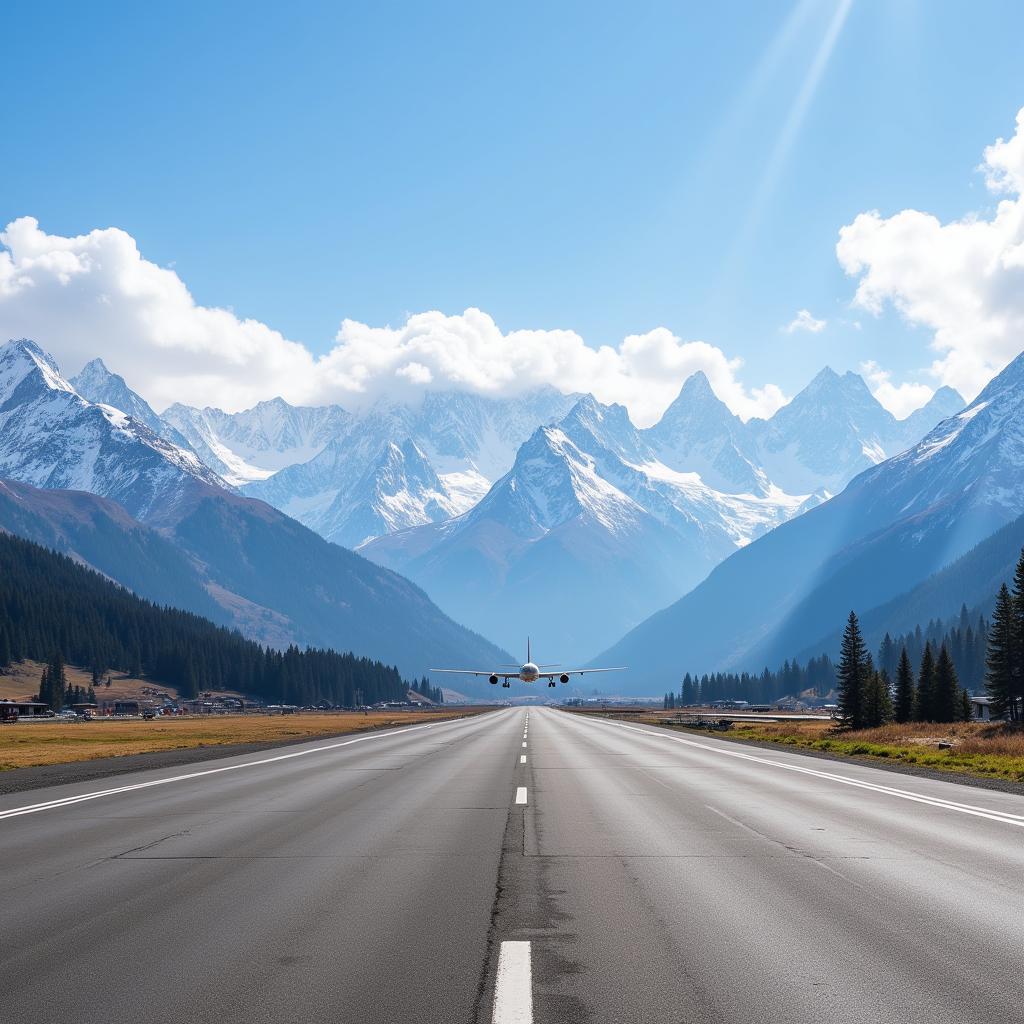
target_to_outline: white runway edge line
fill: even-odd
[[[531,943],[527,941],[503,941],[501,944],[495,985],[492,1024],[532,1024],[533,1019],[531,950]]]
[[[843,784],[939,808],[988,819],[1024,828],[1024,816],[930,796],[823,771],[736,751],[727,750],[714,746],[669,735],[664,735],[624,724],[602,723],[642,734],[649,737],[671,741],[729,757],[762,764]]]
[[[527,787],[517,787],[515,801],[516,805],[523,805],[527,804]]]
[[[274,763],[332,750],[361,742],[405,735],[422,730],[466,723],[474,719],[461,718],[452,721],[412,726],[397,731],[360,736],[340,742],[243,763],[210,769],[89,793],[72,796],[7,810],[0,812],[0,820],[63,807],[108,796],[150,788],[187,780]]]

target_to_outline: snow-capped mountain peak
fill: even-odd
[[[355,548],[381,535],[451,518],[461,510],[421,449],[409,438],[400,444],[388,440],[355,484],[340,491],[319,518],[321,532],[331,540]]]
[[[650,448],[630,419],[626,408],[620,404],[603,405],[590,395],[584,395],[559,423],[559,427],[583,450],[590,450],[591,444],[596,443],[614,452],[623,458],[635,461],[651,456]]]
[[[719,490],[732,493],[767,494],[770,488],[769,481],[759,466],[754,443],[745,426],[715,394],[706,375],[699,371],[686,379],[677,397],[666,410],[659,422],[643,433],[659,460],[678,472],[697,472],[705,483]]]
[[[41,388],[74,394],[74,388],[62,377],[54,360],[34,342],[28,339],[10,340],[0,348],[0,406],[13,399],[19,388],[25,385],[32,389]]]
[[[516,516],[525,515],[538,530],[548,531],[578,516],[590,516],[608,531],[615,532],[634,524],[638,516],[646,514],[638,504],[599,474],[593,456],[579,449],[561,427],[540,427],[520,449],[512,469],[485,500],[489,505],[485,511],[493,512],[497,495],[507,494]]]
[[[94,389],[107,386],[111,381],[115,380],[123,382],[123,378],[112,373],[101,358],[97,357],[89,361],[76,376],[70,379],[88,389]]]
[[[181,448],[191,451],[191,446],[181,433],[163,422],[147,402],[127,385],[123,377],[109,370],[101,358],[90,360],[70,382],[78,394],[90,402],[106,405],[118,409],[147,426],[155,433]]]
[[[330,440],[344,434],[353,417],[339,406],[305,407],[293,406],[280,397],[265,401],[239,413],[229,413],[210,407],[199,409],[176,403],[165,410],[162,419],[182,434],[208,465],[214,468],[230,482],[239,485],[264,480],[283,468],[307,462],[321,453]]]
[[[861,377],[851,371],[840,375],[827,366],[801,391],[768,421],[758,420],[748,424],[757,441],[760,464],[769,479],[791,492],[807,493],[823,489],[833,493],[838,492],[856,472],[883,461],[891,451],[900,449],[895,420],[874,397]]]
[[[105,403],[93,403],[81,396],[61,374],[54,360],[31,341],[17,341],[0,347],[0,474],[40,487],[84,490],[118,500],[135,516],[154,517],[181,496],[182,489],[191,482],[223,487],[223,482],[192,453],[167,441],[124,410]]]

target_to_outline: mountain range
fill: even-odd
[[[294,407],[278,397],[240,413],[175,405],[160,415],[98,359],[67,381],[47,354],[29,341],[0,347],[0,475],[10,480],[0,497],[0,526],[71,553],[143,595],[194,609],[266,642],[331,645],[398,662],[403,671],[418,675],[433,662],[492,664],[509,658],[483,636],[517,652],[530,634],[539,648],[565,660],[586,660],[617,634],[625,637],[601,658],[631,664],[631,687],[646,688],[678,668],[762,667],[833,636],[835,608],[852,602],[867,612],[911,591],[1019,514],[1017,471],[996,471],[1014,415],[1005,370],[969,408],[947,387],[906,420],[897,420],[877,402],[859,375],[824,370],[772,419],[743,422],[720,401],[703,373],[691,375],[657,424],[638,430],[622,407],[541,387],[515,399],[432,391],[413,405],[384,400],[356,413],[337,406]]]
[[[351,421],[310,461],[292,465],[267,480],[247,486],[246,493],[261,498],[299,519],[329,539],[353,548],[383,534],[418,525],[441,521],[471,508],[512,463],[517,449],[539,425],[563,417],[575,400],[551,388],[541,388],[520,400],[494,399],[454,392],[429,393],[415,407],[382,400]]]
[[[7,478],[0,493],[0,528],[61,550],[153,600],[175,604],[238,628],[249,637],[275,645],[329,646],[394,663],[409,677],[421,675],[434,663],[465,658],[490,663],[509,660],[507,653],[453,622],[417,586],[310,531],[266,503],[235,493],[192,452],[163,439],[144,423],[111,406],[91,402],[79,395],[48,355],[32,342],[18,341],[0,347],[0,477]]]
[[[885,458],[887,450],[899,450],[915,423],[935,421],[964,403],[951,389],[940,390],[913,422],[898,421],[876,402],[859,376],[825,370],[772,420],[743,423],[717,398],[703,372],[690,377],[656,426],[638,431],[622,406],[605,406],[584,395],[556,425],[539,428],[519,450],[512,467],[471,510],[457,517],[378,537],[360,548],[362,553],[420,583],[453,617],[508,647],[531,630],[538,636],[547,628],[561,656],[576,660],[593,655],[602,636],[621,635],[696,586],[720,562],[769,531],[822,502],[856,470]],[[776,480],[805,489],[788,493]]]
[[[724,668],[758,670],[801,652],[834,643],[837,629],[852,607],[870,620],[874,609],[887,605],[894,616],[902,600],[912,603],[930,579],[1021,515],[1024,505],[1024,359],[1022,355],[1003,370],[966,409],[942,421],[910,448],[858,475],[839,495],[778,528],[731,556],[682,599],[649,618],[600,657],[630,663],[635,686],[649,686],[680,670],[702,671]],[[964,597],[962,586],[948,586],[930,600],[936,614],[954,615]]]
[[[737,546],[791,516],[806,500],[775,492],[767,497],[723,495],[704,485],[697,474],[676,472],[660,462],[621,406],[603,406],[586,395],[558,425],[539,428],[519,450],[513,466],[470,511],[452,519],[379,537],[359,550],[418,582],[459,620],[510,648],[532,632],[540,644],[568,659],[581,659],[595,650],[595,638],[618,634],[691,588]]]

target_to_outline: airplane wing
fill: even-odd
[[[469,670],[438,668],[432,668],[429,671],[433,673],[464,674],[478,676],[489,677],[494,675],[504,679],[519,678],[519,671],[511,672],[494,672],[490,670]]]
[[[625,667],[612,667],[608,668],[576,669],[566,669],[552,672],[540,673],[539,678],[543,678],[551,680],[564,675],[568,676],[607,672],[620,671],[625,670]]]

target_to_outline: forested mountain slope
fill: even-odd
[[[306,704],[322,700],[352,706],[359,690],[363,700],[404,699],[406,688],[397,670],[378,662],[328,650],[269,650],[199,616],[145,601],[69,558],[22,539],[0,533],[0,666],[27,658],[44,661],[59,653],[65,661],[102,672],[110,669],[143,673],[155,682],[176,687],[183,696],[192,696],[200,689],[230,689],[272,701]]]

